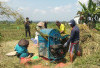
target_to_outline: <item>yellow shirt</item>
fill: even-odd
[[[64,34],[67,34],[66,29],[64,24],[61,24],[60,27],[59,31],[62,32],[60,31],[64,31],[63,35]]]

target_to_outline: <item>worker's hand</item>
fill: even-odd
[[[60,32],[61,34],[65,32],[63,31]]]
[[[31,58],[30,54],[28,57],[25,58]]]
[[[70,42],[68,40],[64,45],[64,47],[68,47],[70,44]]]
[[[68,45],[68,43],[66,42],[63,47],[67,47]]]

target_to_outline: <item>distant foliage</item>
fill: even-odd
[[[80,12],[79,10],[77,14],[81,15],[80,16],[80,18],[81,16],[84,21],[83,23],[86,22],[84,23],[88,24],[89,28],[95,28],[96,26],[96,20],[97,22],[100,16],[100,7],[97,6],[96,3],[95,3],[91,0],[89,0],[88,3],[88,5],[84,5],[86,4],[82,3],[79,1],[80,6],[81,4],[82,9]],[[89,22],[90,22],[90,23],[89,24]]]
[[[10,20],[13,20],[11,19],[15,20],[20,21],[20,19],[23,19],[23,16],[19,13],[16,11],[12,9],[8,6],[7,7],[6,3],[0,2],[0,12],[1,18],[6,18]]]
[[[22,17],[20,17],[16,19],[15,23],[18,24],[23,24],[24,22],[24,18]]]
[[[99,30],[100,30],[100,23],[96,24],[96,29]]]
[[[2,36],[0,32],[0,41],[2,37]]]

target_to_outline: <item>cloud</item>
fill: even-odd
[[[28,17],[32,20],[38,21],[37,20],[43,21],[47,20],[45,21],[56,21],[57,20],[64,21],[72,19],[76,14],[76,10],[72,8],[74,7],[72,6],[76,6],[72,4],[67,4],[69,5],[64,5],[52,7],[51,6],[47,8],[43,9],[45,8],[38,9],[40,8],[33,9],[35,8],[29,7],[18,6],[20,7],[16,9],[18,10],[17,11],[21,13],[24,17]],[[73,14],[73,12],[74,12],[74,13]]]
[[[63,6],[58,6],[53,8],[52,7],[50,11],[56,13],[65,13],[66,11],[66,13],[71,11],[72,6],[70,5],[67,5]]]
[[[0,0],[0,2],[7,2],[11,0],[9,0]]]
[[[23,7],[19,7],[17,10],[19,12],[21,12],[25,9]]]
[[[46,14],[46,10],[40,9],[34,9],[33,12],[34,14],[38,13],[36,14]]]
[[[33,13],[45,14],[46,12],[46,10],[36,9],[32,11],[34,12]]]
[[[72,4],[68,4],[68,5],[56,6],[56,7],[49,7],[45,9],[39,9],[37,8],[37,9],[32,9],[32,11],[33,13],[31,14],[32,15],[32,19],[34,19],[34,20],[44,20],[44,21],[47,20],[48,21],[52,20],[52,21],[56,21],[56,20],[62,20],[62,21],[69,20],[70,18],[74,17],[75,14],[77,14],[74,12],[73,5]],[[73,15],[70,14],[73,13]],[[73,13],[74,12],[74,13]]]

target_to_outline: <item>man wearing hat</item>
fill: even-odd
[[[27,38],[27,33],[29,33],[30,38],[31,36],[30,29],[30,25],[29,27],[30,23],[29,18],[27,16],[25,23],[24,22],[25,26],[25,33]]]
[[[74,20],[71,20],[70,23],[69,23],[72,28],[70,37],[68,41],[64,44],[64,47],[68,47],[69,43],[70,44],[69,48],[70,56],[70,61],[73,62],[73,58],[74,56],[73,52],[75,49],[75,55],[76,53],[79,57],[80,56],[79,45],[79,41],[80,37],[79,34],[80,32],[78,26],[77,27]]]

